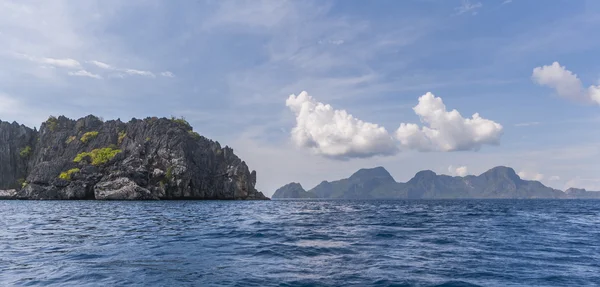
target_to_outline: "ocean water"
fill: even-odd
[[[211,201],[112,202],[94,201],[0,201],[0,286],[600,286],[600,200],[492,200],[432,201],[274,201],[266,202]]]

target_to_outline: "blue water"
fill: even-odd
[[[467,200],[462,201],[296,201],[245,202],[221,201],[107,202],[97,201],[0,201],[0,286],[600,286],[600,201],[566,200]]]

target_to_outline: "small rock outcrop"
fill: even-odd
[[[303,198],[308,199],[313,198],[317,198],[317,195],[313,192],[309,192],[305,191],[303,187],[298,183],[290,183],[280,188],[276,191],[272,197],[274,199],[297,198]]]
[[[229,147],[225,147],[194,132],[191,126],[184,119],[148,118],[143,120],[133,119],[126,123],[116,120],[105,122],[94,116],[73,120],[61,116],[57,118],[51,117],[42,124],[39,131],[14,123],[0,122],[0,199],[94,199],[117,200],[174,199],[269,199],[255,189],[256,171],[250,171],[246,163],[237,157]]]
[[[577,188],[570,188],[565,191],[565,192],[568,198],[589,199],[600,199],[600,191],[589,191],[585,189]]]

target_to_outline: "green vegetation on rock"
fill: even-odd
[[[87,132],[80,138],[81,142],[86,143],[90,140],[93,139],[98,136],[99,133],[96,131],[90,131],[92,132]]]
[[[20,151],[20,156],[23,158],[27,158],[31,155],[32,149],[30,146],[27,146],[23,148]]]
[[[201,138],[201,137],[198,133],[191,130],[187,132],[190,134],[188,135],[190,135],[196,140],[202,139]]]
[[[19,186],[23,189],[24,188],[29,184],[25,181],[27,180],[23,178],[19,178],[18,181]]]
[[[71,136],[64,142],[67,144],[69,144],[75,140],[76,140],[76,136]]]
[[[106,148],[95,149],[90,152],[83,152],[77,155],[73,162],[78,163],[84,160],[88,159],[92,165],[97,166],[105,164],[114,158],[118,154],[122,152],[120,149],[115,149],[111,147]]]
[[[46,122],[46,123],[48,127],[52,132],[56,130],[58,126],[58,119],[56,117],[52,116],[50,116]]]
[[[62,173],[59,176],[60,179],[67,180],[71,181],[71,176],[74,174],[79,172],[81,170],[78,168],[74,168]]]
[[[171,116],[171,121],[172,121],[187,128],[188,129],[192,129],[192,128],[188,121],[183,117],[178,118],[172,117]]]
[[[120,131],[122,132],[119,132],[118,137],[118,144],[121,145],[127,135],[128,134],[124,131]]]

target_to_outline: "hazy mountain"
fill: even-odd
[[[500,166],[491,169],[478,176],[471,175],[463,177],[457,176],[439,175],[432,171],[428,170],[418,172],[412,179],[405,183],[397,183],[385,168],[381,167],[359,170],[348,178],[332,182],[324,181],[306,193],[313,194],[318,198],[329,199],[335,198],[344,199],[438,199],[461,198],[568,198],[566,193],[546,186],[538,181],[522,180],[512,168]],[[297,198],[291,195],[277,198]],[[587,192],[588,196],[595,196],[594,192]],[[572,194],[584,194],[580,191]]]
[[[565,191],[567,197],[570,198],[591,199],[600,199],[600,191],[588,191],[585,189],[574,188],[570,188]]]
[[[276,199],[277,198],[317,198],[317,195],[313,192],[309,192],[305,191],[303,187],[298,183],[290,183],[280,188],[276,191],[272,197],[272,198]]]

